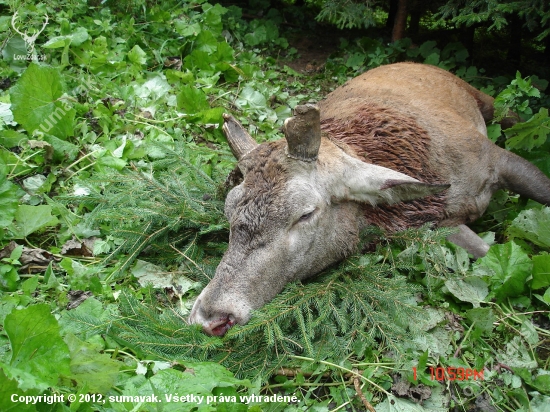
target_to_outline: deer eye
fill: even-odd
[[[303,222],[308,220],[314,213],[314,209],[313,211],[304,214],[299,218],[299,222]]]

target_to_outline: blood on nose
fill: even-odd
[[[214,320],[207,321],[203,326],[204,332],[210,335],[215,336],[222,336],[236,323],[233,315],[229,314],[230,315],[225,315],[221,316]]]

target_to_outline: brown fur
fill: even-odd
[[[244,234],[249,241],[263,232],[268,225],[266,217],[278,219],[281,212],[278,208],[278,197],[272,194],[280,193],[288,178],[285,163],[284,149],[286,145],[284,141],[277,141],[258,146],[255,150],[249,153],[240,161],[239,166],[247,177],[242,195],[238,203],[240,214],[236,216],[232,224],[237,228],[234,233]]]
[[[324,119],[321,126],[324,133],[333,140],[344,143],[350,147],[361,160],[398,171],[424,182],[435,183],[445,183],[441,177],[429,167],[429,160],[430,140],[428,133],[417,124],[414,119],[404,116],[388,107],[382,107],[370,103],[355,109],[353,117],[344,120]],[[444,192],[416,200],[395,205],[365,206],[365,217],[369,223],[391,231],[402,230],[408,227],[417,227],[429,222],[438,222],[443,220],[446,200]]]

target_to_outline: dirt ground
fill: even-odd
[[[321,72],[329,56],[338,51],[340,43],[340,38],[338,34],[328,30],[325,34],[317,33],[312,33],[292,34],[288,39],[290,46],[295,48],[298,52],[298,56],[292,59],[283,59],[283,62],[294,70],[304,74]]]

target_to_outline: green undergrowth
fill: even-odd
[[[233,327],[224,338],[210,337],[185,322],[194,299],[211,278],[227,246],[228,224],[223,214],[223,201],[231,182],[225,180],[236,165],[220,128],[224,111],[233,113],[259,142],[281,138],[280,128],[296,104],[318,100],[330,89],[359,73],[382,64],[403,60],[439,65],[497,98],[497,118],[514,111],[523,122],[505,130],[497,123],[488,126],[492,141],[525,157],[550,176],[547,81],[520,73],[494,78],[470,64],[467,50],[459,43],[442,45],[432,40],[413,48],[407,39],[389,45],[378,39],[344,40],[320,73],[305,76],[284,65],[296,54],[280,30],[284,17],[276,10],[267,10],[261,19],[250,19],[237,7],[203,2],[96,3],[76,1],[42,3],[10,2],[2,5],[0,20],[3,59],[0,63],[0,362],[0,410],[143,411],[153,410],[288,411],[364,410],[370,402],[377,411],[490,410],[544,411],[549,402],[550,209],[506,192],[497,192],[484,218],[474,228],[492,245],[486,257],[477,260],[445,241],[450,229],[418,228],[389,236],[369,227],[358,253],[307,282],[292,284],[242,326]],[[430,373],[439,369],[482,372],[483,378],[437,382]],[[32,45],[13,30],[12,17],[16,28],[39,34]],[[25,404],[24,396],[64,396],[49,405],[47,398]]]

